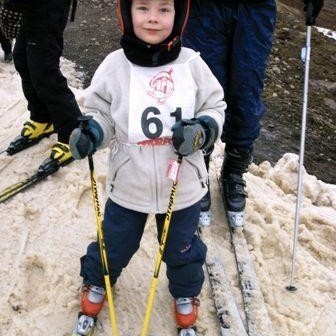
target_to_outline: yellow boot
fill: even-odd
[[[36,122],[32,120],[28,120],[30,121],[25,122],[23,126],[24,126],[21,132],[21,136],[26,137],[30,140],[35,140],[40,139],[44,137],[46,137],[53,133],[54,133],[54,128],[52,123],[42,123]]]
[[[47,137],[53,133],[54,133],[54,128],[52,123],[39,123],[32,120],[28,120],[30,121],[25,122],[21,131],[21,134],[14,139],[9,145],[6,151],[8,155],[12,155],[32,146],[39,142],[42,138]]]
[[[50,159],[58,161],[58,164],[61,165],[65,162],[66,162],[72,159],[72,156],[69,145],[58,141],[52,148],[51,150]]]

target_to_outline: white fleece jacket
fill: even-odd
[[[207,115],[216,120],[220,136],[224,121],[225,102],[222,88],[201,57],[191,49],[182,48],[179,57],[169,64],[155,68],[138,67],[127,60],[122,49],[115,51],[108,55],[97,70],[86,93],[84,113],[92,115],[102,128],[104,134],[102,147],[110,146],[110,155],[107,180],[107,193],[112,200],[121,206],[144,213],[163,213],[167,211],[172,182],[166,175],[169,160],[178,158],[169,140],[171,136],[170,128],[177,120]],[[190,206],[201,199],[207,191],[206,182],[208,178],[202,151],[198,151],[184,158],[180,167],[174,209],[179,210]],[[153,137],[161,139],[163,144],[158,145],[153,143]]]

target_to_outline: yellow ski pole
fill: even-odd
[[[146,311],[143,326],[141,336],[147,336],[151,313],[153,305],[156,288],[158,284],[158,278],[161,264],[166,244],[167,237],[171,220],[172,212],[176,193],[177,179],[179,168],[182,162],[183,157],[179,154],[177,162],[177,166],[171,191],[168,207],[165,218],[163,229],[161,236],[160,242],[159,249],[157,256],[153,278],[151,284],[150,292],[148,298]]]
[[[94,166],[92,154],[87,157],[88,159],[90,172],[91,188],[93,199],[96,220],[97,226],[97,233],[101,256],[105,284],[107,296],[108,301],[109,311],[113,336],[118,336],[117,322],[116,319],[112,290],[108,268],[108,262],[105,243],[103,233],[102,226],[102,222],[100,209],[98,196],[97,185],[94,174]],[[82,127],[83,131],[88,131],[88,122],[93,117],[89,116],[83,116],[78,119],[82,122]]]

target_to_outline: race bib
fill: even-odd
[[[195,92],[194,83],[188,66],[184,64],[168,65],[152,68],[147,68],[141,67],[131,64],[130,94],[129,97],[129,142],[133,144],[146,145],[158,145],[163,144],[170,140],[172,135],[171,128],[176,122],[182,119],[190,119],[194,117],[195,109]]]

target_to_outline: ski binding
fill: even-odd
[[[200,213],[199,222],[199,226],[210,226],[211,224],[211,219],[212,215],[210,210],[206,211],[201,211]]]
[[[195,327],[192,327],[188,328],[178,328],[178,336],[196,336],[196,329]]]
[[[93,331],[96,323],[94,318],[83,314],[80,314],[78,318],[78,321],[74,331],[73,332],[72,336],[89,336],[93,335]]]
[[[243,227],[244,223],[244,211],[238,211],[240,212],[232,211],[227,211],[227,216],[230,228],[233,229],[237,228],[238,227]]]

